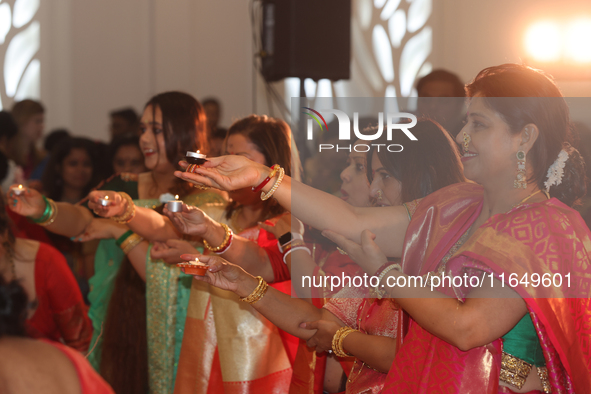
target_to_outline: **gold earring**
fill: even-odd
[[[468,153],[469,149],[469,144],[471,141],[471,137],[465,132],[463,132],[463,147],[464,153]]]
[[[517,176],[515,181],[514,179],[514,188],[521,188],[526,189],[527,185],[526,178],[526,156],[525,151],[519,150],[516,155],[518,161],[517,164]]]

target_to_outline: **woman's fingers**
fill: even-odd
[[[210,178],[206,176],[201,175],[197,173],[192,173],[177,171],[175,171],[174,174],[177,177],[185,181],[189,182],[198,186],[207,186],[220,189],[220,186]]]
[[[275,227],[266,223],[262,222],[261,222],[257,224],[260,225],[258,226],[269,232],[275,235]]]
[[[367,230],[363,230],[361,234],[361,246],[363,250],[370,252],[376,253],[381,253],[381,249],[379,249],[379,247],[374,241],[376,237],[371,231]]]
[[[305,322],[300,324],[300,328],[306,329],[310,329],[310,330],[319,328],[319,321],[313,321],[311,322]]]
[[[205,167],[216,167],[218,166],[225,161],[226,156],[217,156],[219,157],[214,157],[207,160],[202,166]]]
[[[333,231],[329,230],[322,231],[322,235],[328,238],[335,243],[346,252],[350,254],[354,251],[360,248],[360,245]]]
[[[363,230],[361,234],[361,240],[363,245],[364,241],[369,244],[372,243],[376,243],[372,241],[374,241],[376,237],[376,235],[369,230],[365,229],[367,230]]]
[[[178,239],[170,239],[166,241],[166,245],[171,248],[180,249],[188,244],[186,241]],[[196,254],[197,253],[191,252],[192,254]]]

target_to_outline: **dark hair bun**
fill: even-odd
[[[551,196],[556,198],[568,206],[573,206],[575,202],[586,194],[586,173],[585,162],[579,151],[567,142],[565,142],[562,149],[568,153],[568,158],[565,163],[563,179],[560,185],[550,187],[549,192]]]
[[[22,286],[15,280],[7,283],[2,275],[0,275],[0,338],[7,335],[14,336],[25,336],[25,321],[27,316],[28,298]]]

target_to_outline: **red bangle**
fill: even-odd
[[[227,251],[230,247],[232,243],[233,238],[233,234],[231,231],[227,244],[220,250],[213,252],[219,255],[222,254]]]
[[[376,277],[377,277],[388,267],[393,264],[392,262],[388,262],[379,267],[377,271],[372,275]]]
[[[273,178],[280,167],[277,163],[271,167],[271,171],[269,175],[257,186],[256,187],[252,187],[252,191],[256,193],[257,192],[259,191]]]

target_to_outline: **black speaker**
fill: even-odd
[[[351,38],[351,0],[264,0],[262,4],[263,10],[261,60],[262,58],[262,75],[268,81],[274,81],[289,77],[338,80],[350,78]]]

